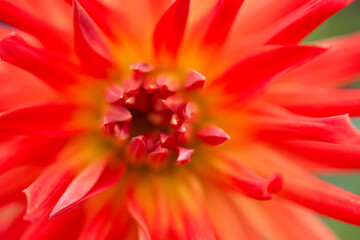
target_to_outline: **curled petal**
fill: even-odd
[[[279,192],[282,187],[283,183],[283,180],[280,174],[273,175],[270,179],[264,179],[259,177],[253,179],[244,177],[239,172],[239,176],[235,176],[233,177],[233,181],[238,188],[242,191],[248,196],[255,199],[260,200],[268,200],[272,198],[272,194]]]
[[[265,147],[258,147],[253,149],[252,154],[259,157],[259,160],[251,163],[260,172],[265,175],[269,175],[275,169],[283,174],[285,180],[284,189],[278,193],[288,199],[327,216],[356,225],[360,225],[360,197],[352,193],[318,179],[312,175],[306,170],[286,159],[281,155]]]
[[[212,179],[219,184],[229,188],[233,190],[238,191],[249,197],[259,200],[268,200],[272,199],[273,195],[277,193],[282,189],[283,185],[283,178],[281,174],[271,174],[268,179],[261,176],[256,173],[251,169],[244,164],[232,157],[226,156],[220,156],[220,162],[213,166],[213,169],[214,173],[209,175],[210,180]],[[211,175],[220,175],[220,174],[224,176],[217,179],[213,179]]]

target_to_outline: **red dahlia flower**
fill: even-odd
[[[312,173],[360,169],[360,134],[351,124],[349,116],[360,116],[360,90],[338,88],[354,79],[360,71],[360,35],[356,34],[307,45],[299,45],[302,39],[327,18],[351,2],[347,0],[271,0],[260,3],[254,0],[122,0],[114,1],[78,0],[26,0],[20,1],[0,0],[0,20],[8,24],[1,26],[0,62],[0,128],[1,132],[0,181],[0,239],[257,239],[337,239],[312,212],[360,226],[360,197],[318,179]]]

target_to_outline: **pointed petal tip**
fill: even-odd
[[[198,130],[197,135],[202,141],[210,145],[219,145],[230,139],[230,136],[226,133],[220,128],[216,126],[212,125],[207,126],[203,127],[202,128]]]
[[[143,62],[139,62],[137,63],[131,64],[129,68],[129,69],[134,71],[137,72],[145,73],[150,72],[154,69],[154,67],[147,63]]]
[[[234,22],[237,14],[243,4],[244,0],[221,0],[223,1],[218,1],[213,17],[209,26],[203,39],[203,45],[211,45],[218,46],[222,45],[225,41]]]
[[[185,85],[185,89],[188,90],[194,90],[199,89],[205,87],[206,79],[206,77],[200,73],[194,70],[190,70],[186,78]]]
[[[191,157],[194,152],[194,150],[192,149],[188,149],[180,147],[177,147],[178,151],[178,154],[175,165],[183,165],[189,162]]]
[[[96,77],[104,77],[108,76],[110,68],[114,67],[115,63],[114,58],[103,35],[93,20],[86,11],[80,3],[76,0],[74,0],[73,7],[74,29],[74,33],[75,49],[82,63],[86,69]]]
[[[131,112],[126,108],[122,106],[112,106],[108,108],[104,115],[103,123],[104,125],[106,124],[118,122],[127,122],[131,121],[132,117]]]
[[[149,153],[148,158],[150,162],[151,163],[156,164],[160,164],[166,162],[167,158],[168,160],[169,153],[168,149],[164,148],[163,148],[160,146],[158,146],[153,152]]]
[[[153,42],[155,54],[158,58],[164,54],[175,58],[179,49],[184,34],[187,21],[190,4],[190,0],[175,0],[171,6],[167,10],[163,15],[157,24],[153,37]]]
[[[128,146],[128,153],[129,155],[132,159],[133,160],[137,162],[142,161],[147,151],[146,142],[146,137],[143,135],[138,135],[140,136],[133,137],[130,141],[130,142]]]

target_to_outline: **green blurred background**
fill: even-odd
[[[304,42],[310,42],[314,40],[330,37],[341,35],[348,34],[355,32],[360,31],[360,1],[357,0],[346,8],[336,14],[329,19],[324,23],[307,38]],[[360,172],[359,175],[323,176],[319,176],[323,179],[329,182],[354,193],[360,195]],[[350,225],[326,218],[323,218],[324,220],[342,240],[360,240],[360,227]],[[353,119],[353,121],[360,130],[360,119]],[[360,87],[360,80],[352,87]]]

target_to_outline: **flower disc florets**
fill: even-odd
[[[190,99],[192,92],[205,87],[205,76],[193,70],[188,71],[184,79],[177,79],[169,74],[158,73],[153,67],[146,63],[136,63],[129,66],[133,73],[119,84],[115,84],[107,88],[105,95],[107,106],[104,112],[103,123],[103,128],[105,133],[115,136],[118,141],[126,146],[125,149],[126,158],[132,163],[141,164],[146,162],[150,165],[156,167],[163,166],[169,161],[179,165],[185,164],[190,161],[190,158],[194,151],[191,147],[194,145],[194,133],[204,142],[211,145],[218,145],[230,138],[222,129],[215,126],[201,126],[198,120],[198,108],[196,103]]]

